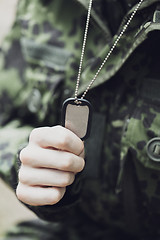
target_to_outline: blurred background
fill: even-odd
[[[6,231],[15,224],[23,220],[28,220],[36,217],[35,216],[35,215],[21,204],[16,198],[14,193],[7,187],[1,179],[0,180],[0,239],[3,234]],[[2,42],[6,34],[7,34],[11,27],[14,20],[16,8],[17,0],[0,0],[0,46]]]
[[[0,42],[1,44],[2,40],[9,30],[11,26],[14,19],[16,7],[16,5],[18,1],[16,0],[0,0]]]

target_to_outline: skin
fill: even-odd
[[[49,205],[53,205],[59,202],[63,197],[66,191],[66,187],[73,183],[77,173],[83,170],[85,164],[84,159],[84,145],[81,139],[72,132],[64,127],[58,126],[48,127],[37,128],[32,131],[29,138],[29,142],[27,146],[20,153],[21,167],[19,171],[19,182],[16,191],[17,196],[19,200],[27,204],[35,206]]]

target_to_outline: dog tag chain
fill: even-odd
[[[75,96],[76,97],[67,99],[63,104],[62,111],[62,125],[70,130],[83,140],[87,139],[89,137],[91,122],[92,112],[92,108],[90,102],[84,99],[84,98],[94,82],[113,51],[128,27],[134,16],[138,10],[144,0],[140,0],[136,7],[135,8],[127,22],[122,29],[122,30],[116,39],[99,68],[93,78],[90,82],[88,86],[80,98],[78,98],[78,93],[82,68],[83,61],[85,49],[87,38],[90,19],[92,4],[93,0],[90,0],[89,4],[87,17],[84,35],[82,48],[79,67],[78,75],[76,85],[75,92]]]

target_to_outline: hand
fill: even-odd
[[[16,192],[18,199],[27,204],[35,206],[46,205],[52,205],[58,203],[62,199],[64,195],[66,190],[66,186],[72,184],[75,178],[75,174],[83,170],[85,164],[84,161],[84,145],[80,138],[79,138],[73,133],[69,130],[60,126],[56,126],[54,127],[47,127],[37,128],[32,131],[30,135],[29,142],[28,146],[20,151],[20,156],[21,166],[19,172],[19,182],[17,187]]]

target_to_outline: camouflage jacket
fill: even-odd
[[[140,8],[92,87],[87,96],[94,108],[91,135],[86,142],[86,166],[83,172],[78,175],[73,185],[69,187],[63,199],[56,206],[30,207],[40,217],[48,221],[59,221],[68,225],[74,219],[76,230],[78,221],[83,221],[85,227],[89,221],[94,222],[96,231],[105,235],[106,228],[118,228],[138,234],[159,235],[160,203],[160,130],[160,99],[158,89],[160,85],[160,72],[158,64],[160,63],[160,0],[144,0]],[[18,153],[25,145],[32,128],[42,126],[60,124],[61,106],[64,100],[73,95],[78,68],[88,3],[87,0],[57,0],[22,0],[18,5],[16,20],[11,31],[3,43],[0,54],[0,122],[1,126],[0,133],[0,176],[15,190],[17,183]],[[113,1],[103,0],[94,0],[93,7],[80,85],[79,94],[83,92],[110,48],[114,40],[135,8],[138,1],[134,0],[117,1],[114,7]],[[110,11],[111,6],[115,14]]]

